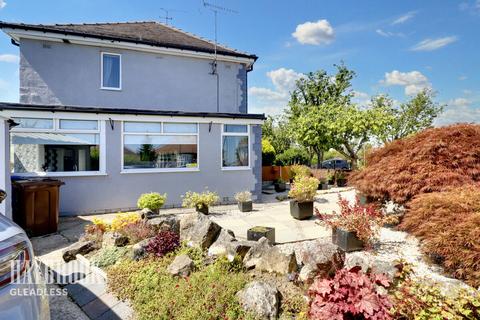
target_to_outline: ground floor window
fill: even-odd
[[[31,173],[100,171],[100,135],[99,120],[85,120],[34,118],[15,118],[14,121],[19,124],[11,130],[11,172],[22,174]]]
[[[248,125],[240,125],[224,124],[222,132],[222,168],[244,168],[249,167],[249,129]]]
[[[198,167],[198,123],[150,122],[124,122],[123,127],[123,170],[150,169],[156,170],[169,169],[187,170]]]

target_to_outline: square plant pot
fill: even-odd
[[[206,215],[210,214],[209,213],[209,207],[204,205],[200,206],[196,206],[196,212],[202,213]]]
[[[275,183],[274,186],[276,192],[282,192],[286,191],[286,183],[282,182],[283,183]]]
[[[270,244],[275,244],[275,229],[270,227],[257,226],[251,228],[247,230],[247,240],[253,241],[257,241],[263,237],[267,238]]]
[[[238,207],[241,212],[248,212],[252,211],[253,208],[252,201],[247,201],[245,202],[240,202],[238,203]]]
[[[337,187],[345,187],[347,183],[347,180],[345,179],[338,179],[337,182]]]
[[[346,252],[350,252],[362,250],[364,249],[364,243],[352,232],[351,232],[338,228],[332,230],[332,243],[336,244],[340,249]]]
[[[307,202],[299,202],[295,200],[291,200],[290,203],[290,212],[292,217],[296,219],[301,220],[307,219],[313,216],[313,201]]]
[[[320,183],[318,187],[318,190],[328,190],[328,185],[329,187],[328,183]]]

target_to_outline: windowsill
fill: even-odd
[[[194,172],[200,172],[199,168],[161,168],[157,169],[154,168],[150,169],[124,169],[119,173],[124,174],[129,174],[148,173],[173,173]]]
[[[247,166],[245,167],[222,167],[221,170],[224,171],[244,171],[251,170],[251,168]]]
[[[11,173],[11,176],[18,177],[77,177],[98,176],[105,176],[109,175],[105,172],[95,171],[77,171],[73,172],[63,172],[31,173]]]
[[[101,90],[117,91],[122,91],[122,88],[105,87],[100,87]]]

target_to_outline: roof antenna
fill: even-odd
[[[165,19],[165,24],[168,25],[170,20],[171,22],[173,19],[174,18],[169,15],[170,12],[186,12],[188,11],[173,9],[167,8],[163,8],[163,7],[159,9],[165,12],[165,15],[163,16],[161,16],[158,18]]]
[[[218,35],[217,30],[218,29],[217,24],[217,17],[219,10],[220,12],[229,13],[233,13],[238,14],[238,12],[234,10],[207,2],[204,0],[202,0],[203,6],[206,8],[210,9],[214,14],[214,59],[212,63],[211,62],[212,67],[212,71],[211,73],[212,75],[216,75],[217,79],[217,112],[219,112],[219,77],[217,71],[217,35]]]

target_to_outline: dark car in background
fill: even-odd
[[[320,168],[325,169],[344,170],[349,170],[351,169],[350,165],[348,161],[343,159],[335,158],[336,159],[331,159],[323,161]]]

